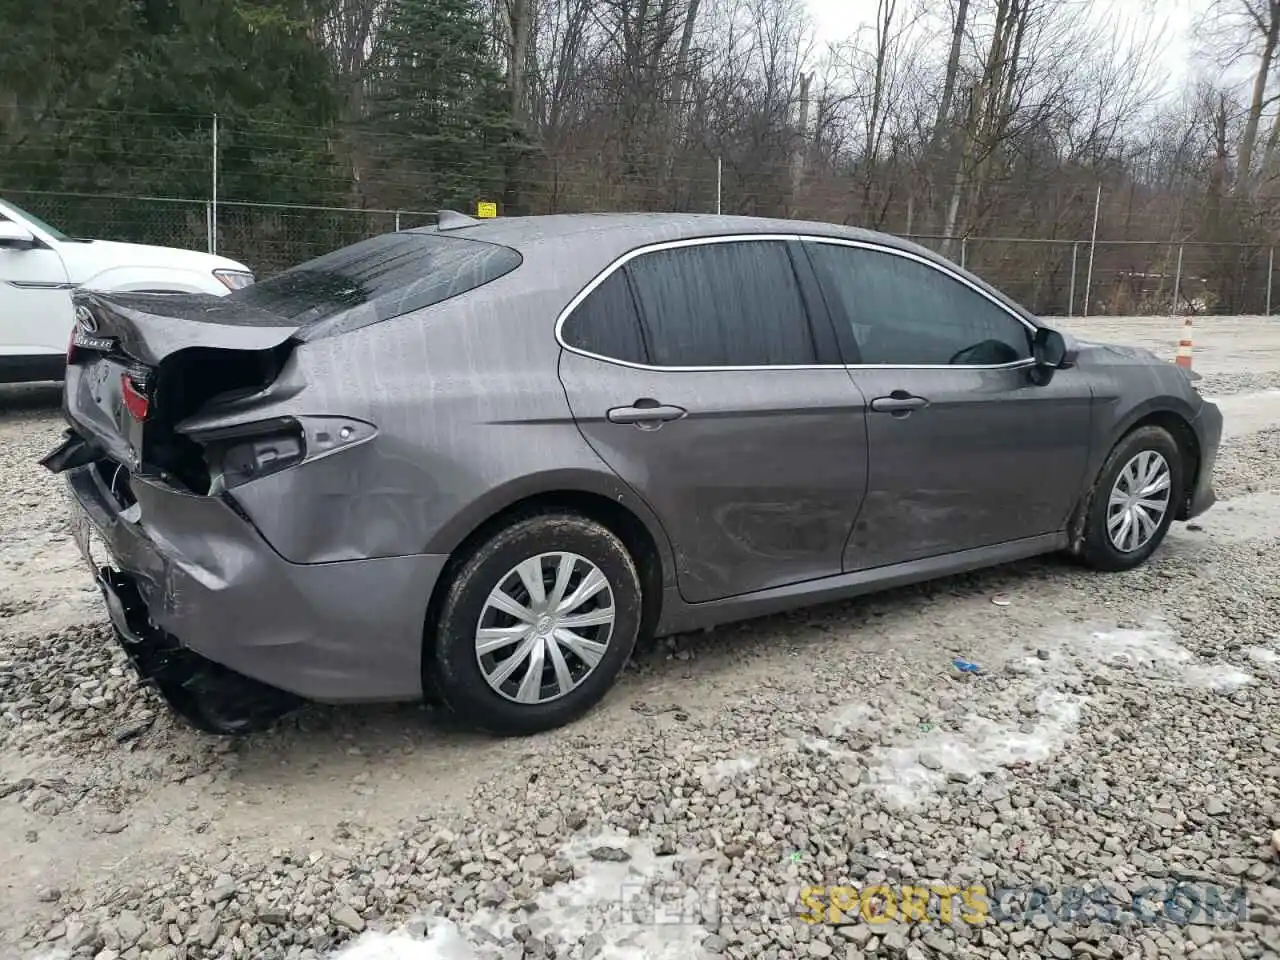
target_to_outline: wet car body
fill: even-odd
[[[510,733],[555,726],[589,708],[608,688],[581,692],[608,643],[633,644],[636,634],[677,632],[1065,549],[1090,553],[1091,506],[1119,443],[1148,430],[1171,438],[1168,520],[1191,518],[1209,507],[1222,418],[1180,369],[1140,350],[1076,342],[1049,329],[982,281],[923,249],[892,237],[826,224],[682,215],[585,215],[477,221],[442,215],[441,226],[379,237],[226,297],[75,294],[79,317],[63,395],[69,435],[45,465],[66,475],[76,535],[100,581],[116,631],[137,666],[190,721],[225,733],[257,727],[303,699],[336,702],[441,698],[479,725]],[[637,292],[648,269],[652,300],[664,292],[663,253],[757,243],[768,269],[790,262],[808,333],[802,363],[655,363],[651,342],[601,344],[576,316],[612,316],[610,280],[626,274],[633,301],[647,318],[662,310]],[[843,251],[870,251],[937,272],[1026,327],[1026,357],[993,353],[961,364],[857,363],[859,345],[821,257]],[[476,610],[465,589],[485,549],[532,516],[577,517],[617,539],[628,562],[610,569],[607,548],[562,549],[550,528],[531,541],[548,565],[545,588],[530,584],[518,622],[476,628],[477,633],[511,630],[534,654],[545,648],[547,681],[489,691],[466,671],[498,673],[483,657],[439,653],[443,623],[473,623]],[[566,556],[604,572],[611,632],[598,645],[554,647],[556,609],[539,629],[531,612]],[[584,654],[557,679],[566,650]],[[905,349],[889,332],[884,350]]]

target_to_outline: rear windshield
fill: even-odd
[[[313,339],[397,317],[467,292],[511,272],[523,262],[519,253],[511,248],[480,241],[427,233],[403,232],[378,236],[349,246],[304,263],[230,294],[227,299],[265,312],[299,326],[302,339]]]

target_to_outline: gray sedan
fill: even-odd
[[[224,297],[78,293],[65,387],[66,439],[41,462],[67,478],[76,537],[100,584],[117,637],[141,674],[191,723],[222,733],[257,729],[306,699],[331,702],[430,698],[487,731],[521,734],[557,727],[590,710],[614,683],[641,634],[668,634],[1062,550],[1105,572],[1137,567],[1155,551],[1172,523],[1208,509],[1222,417],[1182,369],[1141,350],[1072,341],[955,264],[895,237],[830,224],[691,215],[578,215],[476,221],[445,211],[437,226],[372,237]]]

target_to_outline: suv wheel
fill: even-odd
[[[602,699],[633,651],[641,618],[641,587],[636,567],[622,542],[603,525],[573,513],[539,514],[513,523],[476,549],[459,568],[448,589],[438,618],[434,646],[423,667],[434,672],[427,682],[447,707],[469,724],[499,734],[529,734],[558,727],[578,718]]]
[[[1133,568],[1146,561],[1163,540],[1173,520],[1183,494],[1184,484],[1182,455],[1173,437],[1164,428],[1149,426],[1135,430],[1123,438],[1112,451],[1102,469],[1088,511],[1081,554],[1086,563],[1100,570],[1119,571]]]

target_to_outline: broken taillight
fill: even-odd
[[[121,376],[122,395],[125,408],[136,421],[143,422],[147,419],[149,412],[149,400],[135,385],[131,376],[126,373]]]
[[[209,494],[219,495],[243,484],[296,466],[306,460],[307,446],[302,426],[293,417],[280,417],[269,420],[246,423],[189,435],[204,448],[204,457],[210,476]]]

